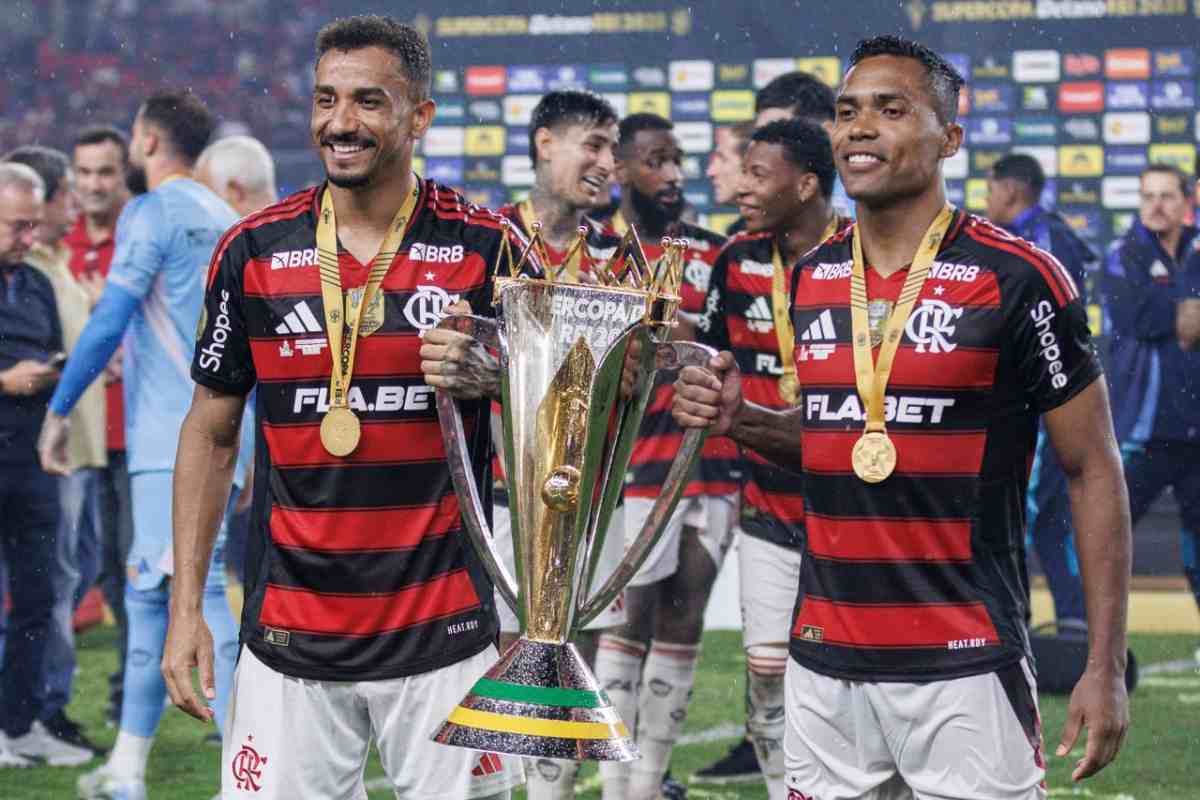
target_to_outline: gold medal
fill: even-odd
[[[339,457],[347,456],[355,450],[359,443],[361,436],[361,425],[357,416],[350,408],[343,406],[331,407],[322,419],[320,427],[320,438],[323,445],[330,454]]]
[[[897,463],[897,450],[885,431],[868,431],[863,434],[855,444],[852,451],[852,464],[855,474],[865,482],[874,484],[881,482],[891,475]]]
[[[357,448],[362,435],[360,420],[346,402],[353,375],[358,339],[376,332],[384,321],[384,299],[380,291],[383,280],[399,252],[408,222],[414,212],[419,194],[419,181],[414,174],[414,186],[394,217],[388,233],[370,267],[368,278],[364,286],[343,293],[339,266],[335,215],[331,190],[324,190],[316,234],[323,305],[331,359],[330,392],[330,407],[320,423],[320,439],[327,452],[337,457],[347,456]]]
[[[931,223],[910,266],[896,304],[868,300],[861,229],[854,230],[852,240],[852,270],[850,278],[852,341],[857,390],[865,412],[865,430],[852,449],[851,462],[855,474],[865,482],[874,484],[883,481],[894,471],[897,461],[896,447],[887,435],[885,425],[886,388],[907,320],[922,289],[941,242],[953,219],[953,209],[947,204]],[[877,362],[873,357],[872,346],[880,348]]]

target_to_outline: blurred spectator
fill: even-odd
[[[278,199],[274,163],[266,147],[257,139],[242,134],[219,139],[204,150],[197,161],[195,172],[196,178],[224,200],[242,217],[273,203]]]
[[[61,515],[53,574],[55,601],[45,655],[44,688],[38,714],[45,727],[57,738],[96,753],[101,752],[65,713],[71,698],[76,665],[73,617],[75,609],[96,578],[99,564],[99,478],[107,458],[104,444],[105,400],[103,388],[97,384],[87,391],[72,414],[69,447],[70,473],[58,479]],[[45,211],[26,261],[50,280],[60,315],[64,348],[68,357],[91,311],[88,295],[72,276],[68,266],[71,254],[62,240],[75,221],[76,210],[70,161],[63,152],[37,146],[26,146],[4,156],[6,162],[24,164],[39,174],[45,186]]]
[[[79,132],[72,147],[77,199],[82,211],[66,236],[65,243],[70,252],[70,271],[89,296],[89,309],[98,302],[114,252],[114,236],[117,220],[129,197],[126,182],[128,144],[124,134],[111,126],[91,126]],[[119,350],[109,363],[104,379],[106,412],[105,431],[106,466],[99,470],[98,494],[101,552],[97,582],[115,619],[118,631],[118,668],[110,677],[108,717],[114,724],[119,719],[123,682],[127,629],[124,595],[127,557],[133,537],[129,481],[125,448],[123,384],[121,378],[122,355]]]
[[[1045,428],[1040,426],[1027,495],[1027,539],[1036,551],[1053,597],[1057,621],[1086,621],[1086,612],[1077,554],[1074,546],[1070,504],[1066,479],[1053,448],[1048,446]],[[1087,264],[1096,261],[1096,256],[1060,216],[1041,207],[1038,203],[1047,180],[1038,160],[1026,154],[1009,154],[994,165],[988,180],[987,215],[992,221],[1054,255],[1067,269],[1080,292],[1083,304]]]
[[[0,542],[12,600],[0,687],[0,766],[26,766],[34,759],[54,765],[78,765],[91,759],[92,753],[54,738],[36,719],[54,598],[53,573],[60,504],[55,479],[39,469],[36,452],[36,435],[60,371],[50,362],[62,349],[62,333],[51,281],[24,262],[43,218],[45,186],[37,173],[23,164],[0,163],[0,286],[3,311],[0,315],[0,498],[4,512],[0,520]]]
[[[1200,294],[1200,260],[1197,256],[1198,229],[1185,223],[1193,193],[1192,180],[1172,165],[1152,165],[1141,174],[1139,214],[1127,234],[1111,246],[1102,275],[1106,317],[1110,323],[1115,424],[1124,455],[1131,513],[1135,524],[1168,485],[1172,488],[1181,511],[1184,570],[1200,605],[1200,575],[1196,566],[1197,538],[1200,531],[1200,352],[1196,352],[1195,321]]]
[[[738,180],[740,176],[742,158],[753,130],[752,123],[747,122],[718,128],[715,135],[715,147],[709,157],[706,173],[713,186],[713,202],[718,205],[733,205],[736,201]],[[724,234],[731,235],[742,229],[743,223],[740,218]]]

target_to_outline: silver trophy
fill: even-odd
[[[440,325],[468,334],[500,356],[504,469],[508,483],[516,575],[510,575],[496,551],[471,470],[461,412],[452,397],[439,390],[437,403],[446,452],[467,531],[501,596],[519,616],[522,635],[460,703],[433,737],[444,744],[518,755],[580,760],[631,760],[639,757],[632,736],[569,639],[612,603],[649,554],[677,502],[702,445],[704,431],[688,430],[648,520],[614,572],[594,595],[587,598],[612,514],[621,494],[630,455],[659,369],[706,364],[715,352],[697,343],[665,341],[677,310],[683,241],[665,241],[664,256],[649,265],[632,230],[605,265],[591,264],[592,284],[564,282],[565,265],[577,255],[587,258],[582,231],[562,266],[548,265],[540,278],[518,274],[530,251],[544,253],[536,226],[531,244],[515,267],[508,251],[508,277],[496,277],[497,320],[453,315]],[[622,397],[621,382],[627,359],[637,360],[637,376],[631,396]]]

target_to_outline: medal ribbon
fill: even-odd
[[[893,363],[909,316],[922,288],[936,254],[953,218],[954,209],[946,204],[930,225],[911,264],[896,304],[884,327],[884,333],[877,362],[873,363],[868,314],[868,303],[861,231],[856,229],[852,237],[853,265],[850,283],[851,299],[852,342],[858,393],[865,410],[865,432],[885,432],[885,393]]]
[[[517,211],[526,235],[532,238],[533,232],[533,223],[536,219],[531,202],[527,199],[517,204]],[[579,283],[581,253],[577,251],[573,253],[568,252],[569,256],[565,269],[571,283]],[[543,246],[542,252],[536,254],[542,259],[544,268],[547,270],[547,274],[551,274],[551,268],[558,266],[554,264]]]
[[[326,327],[332,361],[330,384],[330,408],[348,407],[348,390],[351,382],[362,314],[374,298],[396,255],[414,211],[419,193],[419,182],[414,174],[414,186],[390,224],[387,235],[371,265],[367,282],[357,301],[350,297],[343,301],[338,255],[336,220],[331,191],[325,188],[316,234],[320,279]],[[343,325],[349,326],[349,342],[343,344]]]
[[[777,240],[772,246],[773,275],[772,284],[772,309],[782,371],[782,376],[779,382],[779,392],[782,399],[790,404],[795,404],[798,387],[794,358],[795,338],[790,316],[790,307],[781,253]],[[838,232],[838,217],[835,215],[826,226],[819,241],[823,242]]]

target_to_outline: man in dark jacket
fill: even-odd
[[[1193,193],[1192,180],[1174,167],[1154,164],[1141,175],[1139,214],[1127,234],[1111,246],[1102,273],[1105,314],[1111,337],[1114,422],[1123,451],[1132,518],[1135,524],[1167,485],[1172,487],[1181,510],[1184,571],[1200,606],[1200,571],[1196,559],[1200,529],[1200,352],[1195,351],[1200,333],[1195,324],[1200,307],[1200,238],[1196,227],[1184,223]]]
[[[1058,622],[1085,620],[1086,614],[1078,561],[1073,539],[1070,504],[1066,479],[1051,447],[1047,447],[1045,429],[1040,428],[1027,495],[1027,544],[1033,547],[1044,572],[1053,598]],[[1096,261],[1096,256],[1059,215],[1045,210],[1038,202],[1047,181],[1038,160],[1024,154],[1010,154],[995,163],[988,181],[988,215],[993,221],[1055,256],[1069,272],[1086,304],[1085,285],[1086,265]]]

